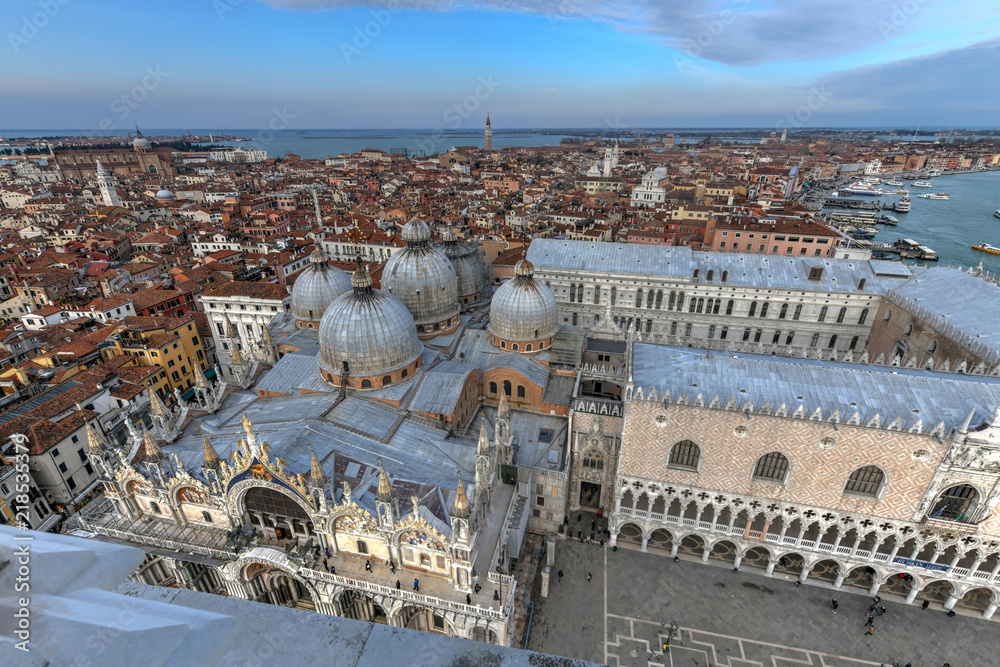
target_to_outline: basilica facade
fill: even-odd
[[[159,405],[153,431],[131,429],[127,446],[112,445],[96,430],[88,431],[90,458],[104,479],[105,499],[86,507],[75,522],[78,532],[142,545],[149,556],[133,579],[507,645],[518,583],[510,572],[521,555],[526,529],[545,533],[561,524],[566,482],[566,413],[574,372],[550,367],[549,344],[557,332],[555,300],[548,288],[535,282],[529,262],[518,264],[518,278],[492,296],[478,257],[446,234],[442,248],[431,244],[428,224],[414,219],[402,229],[408,245],[384,271],[380,291],[361,261],[350,276],[331,266],[319,250],[291,290],[290,306],[264,312],[265,320],[237,329],[242,306],[220,307],[224,296],[214,293],[208,298],[223,315],[216,332],[233,355],[228,371],[204,390],[209,397],[193,409],[209,413],[189,419],[190,407]],[[528,511],[528,496],[548,499],[545,513]],[[490,342],[503,335],[504,346]]]

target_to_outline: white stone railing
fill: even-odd
[[[477,616],[493,620],[502,621],[507,617],[512,606],[512,598],[515,585],[511,586],[506,607],[502,605],[498,608],[469,605],[421,593],[373,583],[332,574],[322,570],[310,569],[310,577],[343,586],[348,588],[391,597],[426,607],[446,609],[467,615]]]

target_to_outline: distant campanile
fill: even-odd
[[[492,132],[490,118],[488,113],[487,116],[484,135],[484,148],[487,152],[492,150]]]

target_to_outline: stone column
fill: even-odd
[[[738,554],[735,557],[733,565],[734,569],[738,569],[739,568],[742,561],[742,556]]]
[[[951,610],[955,605],[958,601],[960,599],[954,596],[955,595],[950,595],[945,602],[943,606],[944,610]]]
[[[983,618],[987,620],[991,618],[997,609],[1000,604],[1000,594],[994,592],[991,596],[990,602],[986,609],[982,614]]]
[[[641,550],[643,552],[647,552],[648,541],[648,537],[644,535],[642,539]]]
[[[906,603],[912,603],[916,598],[918,594],[918,590],[914,582],[906,598]]]
[[[839,589],[841,588],[844,581],[846,577],[846,575],[842,573],[839,573],[836,578],[834,584],[834,588]]]
[[[773,575],[773,572],[778,560],[773,558],[769,558],[767,566],[765,572],[766,575],[771,576]]]
[[[811,571],[811,567],[803,563],[803,567],[798,577],[798,582],[804,583],[808,578],[808,576]]]
[[[617,530],[613,532],[609,532],[609,544],[611,547],[615,547],[617,542],[618,531]]]
[[[701,563],[706,563],[708,562],[711,551],[706,542],[703,547],[703,552],[701,558]]]
[[[678,554],[678,550],[679,546],[678,542],[675,539],[672,543],[671,548],[671,554],[670,554],[672,558],[676,558]]]
[[[878,593],[881,583],[876,579],[872,584],[869,590],[869,596],[874,597]]]

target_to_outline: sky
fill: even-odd
[[[648,127],[1000,127],[1000,92],[995,71],[1000,63],[1000,2],[956,0],[390,0],[386,2],[323,0],[5,0],[0,5],[0,129],[126,130],[133,127],[199,129],[479,128],[488,110],[495,128],[582,127],[625,130]]]

